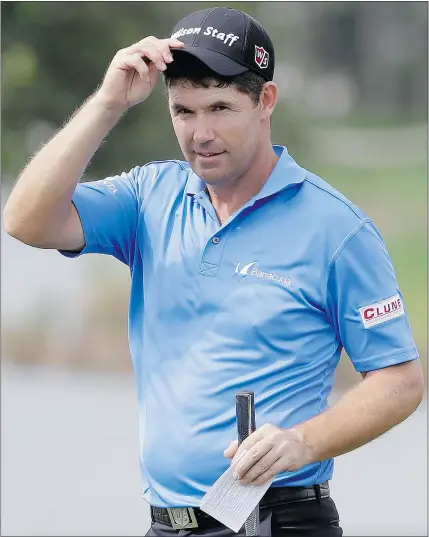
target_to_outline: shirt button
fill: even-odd
[[[212,240],[212,241],[214,244],[218,244],[220,241],[219,237],[214,237]]]

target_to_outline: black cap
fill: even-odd
[[[223,76],[233,76],[251,70],[260,75],[267,81],[272,81],[274,73],[274,49],[271,39],[261,25],[254,19],[240,10],[223,7],[217,7],[193,12],[185,17],[175,25],[171,36],[176,38],[185,43],[185,48],[174,52],[187,53],[197,58],[213,71]]]

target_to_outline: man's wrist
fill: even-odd
[[[302,447],[303,462],[302,466],[317,462],[316,451],[315,447],[309,441],[305,422],[292,428],[288,430],[293,433]]]
[[[97,92],[88,99],[87,104],[88,104],[97,109],[103,114],[104,114],[114,121],[117,121],[127,112],[128,108],[113,102],[107,99],[101,94]]]

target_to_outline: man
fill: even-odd
[[[337,510],[329,492],[334,457],[366,444],[408,417],[418,407],[423,395],[423,376],[393,267],[378,230],[363,212],[317,176],[298,165],[283,147],[270,144],[270,121],[278,96],[274,81],[274,49],[270,38],[257,22],[241,11],[221,7],[191,13],[177,24],[170,39],[146,38],[116,53],[97,92],[24,169],[5,207],[4,222],[9,234],[34,247],[58,249],[71,258],[87,252],[110,254],[129,266],[132,280],[129,321],[130,350],[137,381],[141,438],[141,464],[145,499],[151,504],[152,524],[149,535],[233,535],[232,531],[198,509],[202,498],[234,458],[234,470],[241,484],[274,481],[260,503],[262,535],[342,536]],[[91,157],[126,110],[150,97],[160,72],[164,73],[172,124],[186,161],[153,162],[102,181],[78,184]],[[329,409],[327,403],[342,347],[365,379]],[[237,448],[235,414],[235,393],[246,389],[255,392],[257,430]]]

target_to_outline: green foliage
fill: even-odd
[[[28,136],[41,119],[55,130],[97,89],[112,58],[117,51],[149,35],[168,37],[175,23],[189,12],[212,5],[201,2],[166,2],[161,4],[154,2],[2,2],[2,69],[3,125],[2,152],[3,172],[15,177],[35,148],[28,141]],[[152,160],[182,157],[172,129],[161,82],[148,102],[131,110],[115,128],[95,156],[86,174],[92,177],[104,177]],[[253,12],[252,3],[223,4]]]
[[[427,49],[421,40],[427,40],[427,7],[426,3],[292,2],[39,2],[2,2],[2,177],[15,177],[28,159],[98,87],[112,58],[117,51],[149,35],[167,38],[176,22],[194,10],[221,5],[239,8],[254,16],[266,26],[276,46],[276,71],[282,96],[273,120],[273,140],[288,146],[293,156],[308,158],[311,151],[303,131],[315,123],[396,124],[401,120],[424,121],[427,98]],[[92,178],[114,174],[151,160],[182,157],[173,132],[161,83],[148,102],[131,110],[115,128],[95,156],[86,176]],[[333,91],[323,76],[342,73],[355,90],[356,100],[348,111],[338,114],[337,93],[341,98],[341,88]],[[384,23],[377,27],[376,20]]]

